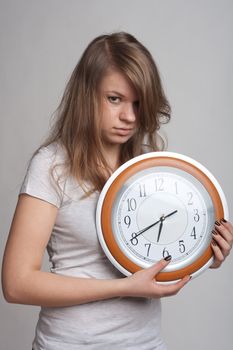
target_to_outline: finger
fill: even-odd
[[[167,285],[159,285],[160,291],[161,298],[162,297],[175,295],[190,281],[191,277],[192,276],[186,276],[177,282],[173,284]]]
[[[209,267],[212,268],[217,268],[221,265],[224,260],[224,257],[221,251],[221,250],[217,244],[215,240],[212,240],[211,245],[214,255],[214,263]]]
[[[220,221],[220,225],[221,224],[228,229],[231,234],[233,235],[233,224],[230,222],[224,219],[221,219]]]
[[[233,242],[233,228],[231,224],[232,223],[216,222],[215,225],[215,230],[217,230],[228,243],[232,246]]]
[[[161,260],[154,264],[150,267],[144,270],[145,271],[147,272],[149,278],[153,279],[157,277],[155,276],[164,269],[170,262],[172,258],[173,257],[169,256],[164,259]]]
[[[217,230],[214,230],[212,231],[213,235],[214,236],[212,236],[214,240],[218,245],[221,250],[224,257],[228,256],[230,252],[231,248],[231,244],[224,238],[223,237]]]

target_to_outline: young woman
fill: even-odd
[[[158,150],[158,137],[157,132],[161,123],[170,120],[170,107],[164,94],[156,65],[147,49],[132,36],[126,33],[115,33],[97,37],[88,46],[72,74],[57,112],[57,120],[46,143],[36,152],[31,161],[21,189],[6,248],[3,265],[3,290],[7,302],[37,305],[42,306],[33,344],[33,350],[45,350],[108,349],[155,349],[164,350],[165,346],[161,338],[160,321],[160,298],[176,294],[189,280],[189,275],[174,285],[161,285],[156,283],[155,275],[169,264],[170,257],[166,260],[161,260],[150,268],[138,272],[129,277],[122,276],[107,259],[98,242],[95,225],[95,209],[99,194],[104,184],[113,171],[128,159],[145,152],[145,139],[150,151]],[[215,261],[212,267],[218,267],[229,253],[233,239],[232,225],[224,220],[217,224],[212,246],[215,256]],[[46,246],[51,260],[51,272],[41,271],[41,263]]]

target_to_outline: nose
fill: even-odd
[[[120,120],[124,121],[128,123],[134,123],[136,120],[136,114],[134,105],[132,103],[128,103],[123,106],[121,111],[120,114]]]

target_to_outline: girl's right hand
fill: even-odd
[[[126,285],[126,292],[127,296],[138,297],[159,298],[174,295],[178,293],[191,278],[190,276],[186,276],[177,282],[173,284],[161,284],[156,281],[156,275],[161,271],[168,265],[170,261],[167,261],[163,259],[148,268],[138,271],[125,279]]]

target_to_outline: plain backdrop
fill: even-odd
[[[1,190],[0,194],[1,258],[3,253],[20,186],[23,179],[29,158],[45,137],[50,123],[51,116],[60,101],[64,88],[74,67],[87,44],[95,37],[101,34],[120,30],[127,31],[134,35],[147,46],[153,55],[160,71],[165,90],[172,107],[172,121],[161,130],[168,138],[168,150],[182,153],[192,157],[202,163],[213,173],[220,183],[226,195],[232,221],[233,193],[232,179],[233,171],[232,105],[233,97],[233,0],[176,0],[158,1],[120,0],[116,1],[72,0],[0,0],[0,111],[1,133],[0,138]],[[232,331],[233,317],[233,307],[232,254],[220,269],[207,271],[191,282],[175,297],[163,299],[163,334],[169,350],[201,349],[222,350],[231,350],[233,339]],[[0,346],[3,350],[30,350],[39,311],[38,307],[7,304],[1,293],[0,298],[1,309]],[[43,267],[48,268],[46,255]]]

